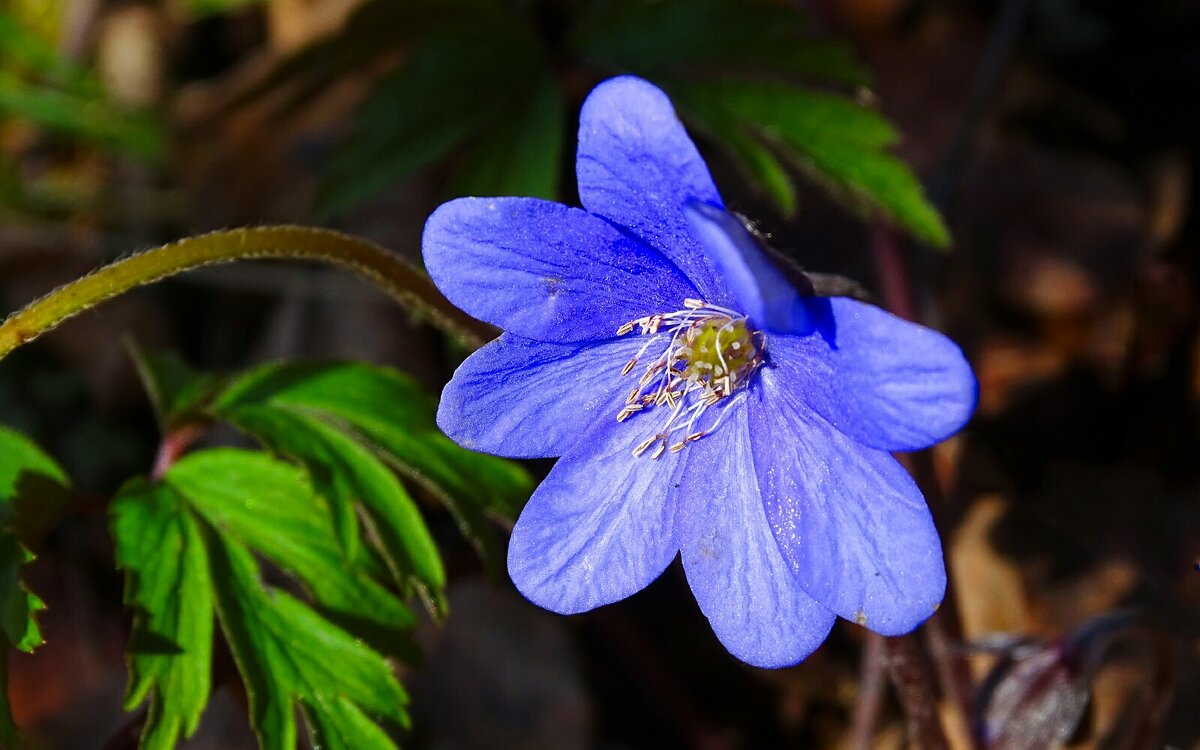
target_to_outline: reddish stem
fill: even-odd
[[[197,423],[190,423],[168,430],[161,441],[151,473],[151,478],[155,481],[161,481],[167,472],[204,431],[205,425]]]

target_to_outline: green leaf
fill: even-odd
[[[386,463],[443,502],[493,571],[499,567],[499,546],[487,515],[513,520],[533,488],[532,480],[521,467],[510,461],[465,450],[446,438],[435,425],[435,405],[411,379],[397,372],[360,363],[300,365],[276,364],[256,369],[233,381],[217,400],[213,408],[218,415],[247,405],[267,404],[280,409],[311,414],[331,424],[339,424],[381,452]]]
[[[716,121],[728,129],[733,122],[746,133],[777,150],[798,167],[865,214],[885,216],[929,244],[940,247],[949,245],[949,234],[937,210],[927,200],[919,182],[906,165],[886,151],[898,141],[898,134],[888,121],[874,111],[845,98],[783,84],[742,81],[725,81],[704,83],[678,83],[669,87],[685,113],[695,111],[704,122]]]
[[[76,64],[59,54],[53,45],[28,28],[12,13],[6,10],[0,10],[0,66],[6,69],[16,69],[36,75],[46,83],[68,89],[79,94],[102,95],[102,88],[98,79],[85,67]]]
[[[131,710],[149,697],[150,709],[140,747],[166,750],[194,732],[210,691],[214,611],[245,683],[251,707],[251,721],[262,748],[293,750],[296,746],[295,707],[303,709],[316,747],[392,750],[396,747],[375,721],[381,719],[405,726],[407,698],[386,659],[342,623],[373,620],[401,634],[414,624],[406,609],[364,574],[373,569],[370,562],[339,559],[326,514],[296,468],[260,454],[228,449],[192,453],[170,469],[160,485],[137,479],[123,487],[112,507],[112,527],[118,564],[127,571],[126,600],[135,612],[126,707]],[[291,595],[262,586],[255,552],[295,574],[330,612],[328,619]],[[272,529],[278,540],[266,540]]]
[[[777,77],[855,85],[867,84],[869,77],[846,44],[813,35],[807,15],[791,5],[749,0],[668,0],[664,2],[628,1],[600,4],[598,12],[581,20],[568,36],[570,45],[580,57],[604,69],[636,72],[653,78],[707,72],[761,74]]]
[[[303,583],[313,598],[341,622],[378,627],[398,638],[416,622],[411,611],[376,579],[378,564],[364,553],[348,560],[335,536],[330,510],[324,499],[314,493],[305,473],[299,468],[257,452],[232,449],[214,449],[186,455],[167,472],[163,481],[187,500],[192,510],[227,536],[257,552]]]
[[[493,127],[487,128],[464,154],[450,191],[454,196],[525,196],[552,199],[558,196],[558,181],[564,141],[565,104],[562,91],[555,77],[547,76],[528,97],[511,110],[500,115]]]
[[[66,478],[61,469],[32,442],[15,432],[0,427],[0,628],[10,644],[22,651],[31,652],[43,642],[34,614],[45,606],[38,597],[25,589],[19,578],[19,567],[32,560],[33,556],[20,542],[20,538],[30,538],[45,528],[67,502]]]
[[[30,653],[43,643],[40,630],[33,616],[46,607],[41,599],[25,589],[18,575],[20,566],[33,560],[33,555],[21,545],[12,533],[2,533],[0,537],[0,628],[9,643],[22,651]]]
[[[725,148],[751,179],[762,187],[785,217],[794,216],[797,204],[796,193],[791,176],[769,146],[758,140],[739,123],[736,114],[720,106],[713,106],[711,99],[697,98],[691,101],[686,113],[690,123],[716,143]]]
[[[0,427],[0,629],[7,643],[0,643],[0,745],[9,748],[21,747],[22,742],[12,717],[7,691],[7,649],[9,645],[25,652],[31,652],[44,641],[34,615],[46,607],[41,599],[26,589],[19,576],[21,566],[32,560],[33,556],[20,542],[21,538],[29,539],[43,531],[68,502],[67,480],[62,470],[31,441],[16,432]]]
[[[510,11],[499,7],[495,0],[369,0],[358,4],[337,33],[323,37],[287,56],[258,83],[248,86],[226,105],[231,109],[253,103],[257,105],[268,99],[281,100],[274,114],[283,116],[316,98],[333,84],[367,69],[377,70],[378,59],[409,52],[418,41],[444,28],[505,29],[514,22]]]
[[[147,111],[125,107],[108,100],[99,79],[87,68],[61,56],[52,44],[31,31],[11,12],[0,10],[0,114],[22,118],[63,134],[147,159],[156,158],[162,151],[164,138],[161,120]]]
[[[222,414],[234,424],[261,439],[272,450],[300,462],[307,470],[317,491],[335,504],[335,519],[349,517],[342,525],[350,531],[343,535],[342,545],[352,551],[356,546],[355,504],[361,503],[397,583],[407,588],[414,577],[432,603],[439,598],[445,583],[445,574],[439,553],[417,507],[393,472],[366,447],[343,431],[302,410],[272,405],[242,405]]]
[[[0,114],[22,118],[62,134],[145,159],[154,159],[161,155],[164,144],[164,137],[160,120],[147,112],[125,108],[95,97],[84,96],[33,84],[7,72],[0,71]]]
[[[503,29],[452,28],[432,35],[414,50],[408,63],[380,83],[359,112],[350,133],[332,160],[330,171],[318,195],[316,212],[327,217],[365,200],[447,155],[451,150],[494,120],[514,98],[520,100],[543,64],[536,39],[512,25]]]
[[[205,535],[214,579],[222,583],[216,590],[217,612],[248,692],[252,724],[263,750],[295,750],[297,739],[294,706],[299,703],[311,728],[316,746],[333,750],[382,750],[396,747],[374,721],[376,716],[407,727],[407,696],[391,672],[388,661],[287,594],[262,588],[254,558],[244,546],[210,528]]]
[[[161,352],[143,348],[130,339],[127,345],[144,386],[151,399],[161,429],[165,434],[177,426],[201,418],[201,408],[208,397],[212,395],[219,383],[218,378],[195,371],[176,354],[168,351]]]
[[[60,467],[29,439],[12,430],[0,426],[0,529],[15,532],[18,538],[27,541],[34,540],[59,518],[70,500],[69,481]]]
[[[124,703],[128,711],[149,698],[150,708],[142,735],[140,750],[167,750],[194,733],[209,696],[214,612],[208,557],[197,521],[187,509],[185,500],[169,487],[135,479],[120,490],[110,509],[117,565],[126,571],[125,601],[135,612],[129,651],[130,680]]]

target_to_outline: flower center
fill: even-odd
[[[635,458],[650,450],[650,459],[657,459],[666,451],[677,452],[712,432],[720,422],[724,409],[720,410],[710,425],[704,427],[702,418],[709,409],[745,387],[753,373],[762,365],[765,348],[765,335],[749,327],[746,317],[734,311],[694,299],[685,299],[681,310],[647,316],[624,324],[617,331],[617,335],[626,335],[638,329],[640,334],[650,337],[637,353],[623,368],[621,376],[628,376],[642,361],[649,361],[638,383],[629,394],[617,417],[619,423],[644,410],[665,405],[670,411],[665,424],[632,451]],[[647,352],[660,351],[656,358],[650,361]]]

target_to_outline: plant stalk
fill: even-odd
[[[200,267],[243,260],[276,259],[312,260],[340,266],[362,275],[429,322],[471,348],[477,348],[495,335],[494,329],[467,316],[443,297],[427,276],[400,257],[371,242],[331,230],[294,226],[266,226],[221,231],[191,237],[126,257],[56,289],[9,316],[0,326],[0,359],[76,315],[136,287]]]

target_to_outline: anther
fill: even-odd
[[[633,451],[633,456],[638,457],[648,449],[652,444],[661,439],[656,435],[648,438],[637,446]]]
[[[648,338],[622,370],[622,376],[627,375],[645,359],[647,363],[636,387],[629,392],[616,420],[623,422],[635,414],[659,406],[667,406],[670,412],[658,431],[638,445],[632,453],[636,458],[649,451],[651,459],[657,459],[667,452],[678,453],[688,445],[712,433],[728,409],[722,409],[706,428],[704,419],[710,408],[739,391],[762,363],[766,342],[763,333],[751,329],[745,317],[731,310],[689,297],[678,311],[649,315],[627,323],[618,329],[618,336],[637,330]],[[648,353],[655,346],[659,354]],[[682,436],[672,442],[672,435]]]

